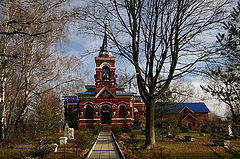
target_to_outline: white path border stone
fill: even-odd
[[[97,143],[97,141],[99,137],[100,133],[99,132],[98,136],[95,141],[93,145],[89,151],[86,157],[85,158],[85,159],[89,159],[90,156]]]
[[[119,146],[117,142],[113,133],[111,133],[112,137],[114,141],[115,145],[116,146],[121,158],[124,159],[126,159]]]

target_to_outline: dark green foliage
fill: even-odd
[[[141,129],[141,121],[137,119],[135,119],[134,122],[133,128],[137,130]]]
[[[46,104],[42,104],[36,107],[36,111],[34,125],[33,130],[36,137],[36,141],[38,142],[33,142],[34,147],[35,147],[33,151],[29,153],[29,156],[34,157],[44,158],[45,156],[51,152],[51,148],[50,150],[49,145],[50,144],[48,140],[48,136],[50,136],[56,133],[58,129],[59,124],[58,122],[59,116],[57,112],[57,107],[52,106]]]
[[[234,116],[233,119],[233,123],[232,128],[234,135],[240,136],[240,115],[236,116]]]
[[[183,122],[181,126],[180,125],[180,129],[182,133],[185,133],[189,132],[189,128],[186,122]]]
[[[203,133],[208,133],[209,132],[208,129],[209,128],[208,125],[202,125],[201,130],[199,130]]]
[[[237,136],[235,135],[231,136],[227,135],[227,137],[226,135],[224,139],[227,140],[236,140],[237,138]]]
[[[58,129],[58,120],[59,116],[57,115],[57,111],[53,108],[50,106],[43,104],[39,106],[38,106],[36,110],[35,131],[36,135],[41,136],[47,136],[56,133]]]
[[[179,132],[178,124],[179,120],[177,114],[177,112],[178,104],[175,105],[171,104],[173,101],[172,94],[169,90],[169,93],[165,95],[162,99],[163,100],[165,100],[165,102],[159,102],[156,104],[156,108],[155,113],[156,111],[155,122],[155,126],[157,134],[158,135],[162,135],[162,141],[163,139],[163,135],[166,135],[171,134],[171,136],[175,137]],[[168,117],[164,119],[164,116]]]
[[[230,114],[228,114],[228,118],[231,118],[233,122],[233,129],[235,134],[240,132],[238,120],[233,119],[240,115],[240,75],[239,77],[240,71],[240,21],[239,23],[240,15],[240,2],[238,2],[237,6],[233,8],[233,10],[229,18],[225,21],[223,26],[227,33],[221,34],[221,33],[217,36],[217,40],[218,46],[216,52],[221,59],[219,63],[219,60],[217,66],[212,68],[206,73],[209,79],[209,82],[207,86],[201,86],[205,91],[210,93],[215,96],[221,101],[225,103],[229,107]]]
[[[219,132],[217,133],[216,131],[215,133],[211,133],[211,138],[214,139],[218,139],[231,140],[235,140],[239,137],[237,135],[229,136],[230,135],[224,132]]]
[[[98,123],[92,127],[93,134],[95,135],[99,134],[102,128],[102,126]]]
[[[115,125],[113,125],[112,128],[112,133],[117,137],[119,137],[121,135],[122,131],[122,130],[119,126]]]
[[[121,133],[124,132],[122,133],[127,133],[131,132],[131,130],[132,128],[125,125],[125,127],[124,125],[121,129]]]
[[[27,155],[33,158],[43,158],[48,154],[52,151],[51,150],[48,146],[49,145],[47,141],[46,143],[44,140],[44,142],[41,140],[39,140],[39,141],[35,146],[34,150]]]
[[[172,137],[173,137],[177,136],[180,132],[180,128],[177,126],[175,127],[173,127],[170,132]]]
[[[178,122],[178,118],[176,117],[171,117],[171,118],[163,120],[161,120],[159,119],[155,121],[155,128],[156,128],[159,135],[161,134],[164,135],[168,135],[169,133],[174,137],[179,133]]]
[[[75,139],[72,141],[82,150],[87,149],[91,147],[94,140],[94,135],[92,131],[80,131],[76,133],[75,134]]]

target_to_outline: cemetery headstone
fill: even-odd
[[[218,139],[214,139],[213,142],[215,146],[222,146],[226,147],[230,146],[230,140]]]
[[[51,152],[57,152],[58,146],[56,143],[53,143],[48,146],[49,147]]]
[[[63,145],[67,143],[67,137],[60,137],[60,145]]]
[[[232,125],[230,124],[228,124],[228,134],[229,136],[233,136],[232,127]]]
[[[168,136],[169,136],[173,135],[171,133],[171,129],[169,125],[168,128]]]
[[[69,127],[67,122],[64,128],[64,137],[67,137],[67,139],[70,139],[69,134]]]
[[[195,141],[195,137],[193,136],[185,136],[185,141]]]
[[[74,128],[69,128],[69,137],[70,141],[72,139],[74,139]]]

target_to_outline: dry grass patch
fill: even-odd
[[[68,158],[66,159],[76,158],[83,159],[93,143],[95,141],[96,137],[91,131],[75,131],[75,139],[70,141],[65,145],[58,146],[58,150],[56,153],[44,154],[44,158],[49,159],[61,159]],[[19,142],[14,143],[14,141],[10,140],[0,144],[0,158],[7,159],[21,158],[25,158],[33,154],[41,154],[46,150],[40,148],[38,151],[39,140],[40,141],[38,138],[34,139],[24,140],[24,143],[17,143]],[[46,146],[44,144],[58,143],[59,145],[59,137],[63,137],[63,133],[57,133],[53,135],[48,137],[47,140],[43,139],[41,145]]]
[[[145,136],[140,133],[140,131],[136,131],[127,134],[123,134],[118,138],[119,144],[124,154],[127,159],[143,159],[166,158],[188,159],[192,158],[196,159],[211,158],[218,158],[216,154],[220,155],[224,158],[231,158],[231,154],[227,153],[225,148],[220,146],[214,146],[209,133],[204,136],[200,136],[199,132],[184,133],[180,134],[177,138],[164,138],[164,141],[161,141],[161,137],[156,137],[156,147],[151,150],[143,150],[145,140]],[[240,152],[240,140],[239,138],[236,140],[231,140],[231,147],[236,151]],[[196,141],[190,142],[184,141],[184,136],[188,136],[190,135],[195,136]]]

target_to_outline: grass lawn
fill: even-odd
[[[13,138],[9,141],[4,142],[0,144],[0,158],[3,159],[24,158],[33,154],[45,153],[43,147],[52,143],[58,143],[58,146],[59,145],[59,137],[64,137],[63,133],[56,133],[55,135],[49,136],[47,141],[43,138],[41,146],[42,151],[38,151],[39,149],[39,144],[40,140],[34,139],[29,139],[17,137]],[[50,159],[54,158],[55,159],[60,159],[67,158],[65,159],[78,158],[84,158],[86,154],[95,140],[96,136],[90,131],[75,131],[75,139],[73,140],[68,141],[67,145],[62,145],[58,147],[58,151],[55,153],[46,154],[44,158]]]
[[[142,159],[173,158],[177,158],[188,159],[192,158],[196,159],[201,158],[201,159],[214,158],[218,158],[217,154],[225,158],[231,158],[231,155],[225,151],[226,149],[220,146],[214,146],[211,140],[210,134],[206,134],[206,136],[200,136],[200,132],[183,133],[179,134],[176,138],[164,138],[164,141],[161,140],[161,136],[156,136],[156,147],[151,150],[144,150],[143,148],[145,140],[145,136],[138,131],[134,131],[133,133],[123,134],[119,138],[119,144],[126,158]],[[231,140],[231,147],[235,150],[240,151],[240,137],[236,140]],[[188,142],[183,140],[185,135],[190,135],[194,136],[196,140],[192,142]]]

